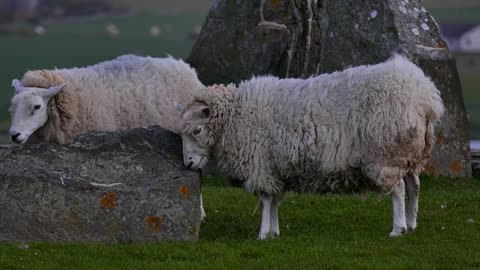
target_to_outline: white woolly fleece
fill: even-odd
[[[253,192],[279,195],[287,189],[321,192],[348,192],[374,189],[383,192],[390,192],[406,173],[418,174],[429,159],[434,142],[433,129],[444,111],[439,91],[423,71],[404,57],[397,55],[385,63],[361,66],[306,79],[280,79],[273,77],[259,77],[242,83],[237,87],[230,85],[222,90],[204,90],[197,96],[196,101],[203,102],[213,110],[208,126],[215,141],[213,155],[224,172],[244,182],[246,189]]]

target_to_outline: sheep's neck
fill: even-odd
[[[29,142],[38,143],[45,141],[52,143],[58,143],[62,144],[69,143],[82,131],[88,130],[85,125],[86,121],[81,117],[84,117],[83,106],[76,106],[76,112],[71,116],[67,117],[60,115],[66,111],[61,111],[57,106],[57,102],[55,98],[53,98],[49,101],[48,108],[49,106],[48,112],[49,116],[47,122],[43,126],[33,133]],[[72,91],[71,95],[78,99],[77,93]],[[67,109],[68,108],[63,108],[63,110]]]
[[[64,143],[58,134],[61,134],[59,130],[61,128],[58,121],[59,121],[58,117],[54,118],[52,114],[52,110],[56,110],[56,102],[54,97],[48,103],[49,110],[48,108],[48,119],[46,123],[36,131],[32,134],[31,138],[32,142],[38,143],[44,141],[51,143]]]
[[[214,115],[211,119],[209,128],[213,131],[213,135],[216,146],[220,145],[219,143],[223,136],[227,125],[229,122],[234,121],[235,108],[232,100],[233,92],[230,90],[225,90],[225,97],[222,103],[216,106],[212,106],[214,111]],[[217,146],[213,150],[214,156],[217,150]]]

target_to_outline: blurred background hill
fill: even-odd
[[[8,142],[6,132],[9,126],[8,104],[12,94],[10,83],[13,78],[20,78],[26,70],[58,68],[89,65],[128,53],[161,57],[168,55],[184,59],[188,54],[200,30],[205,17],[213,0],[138,0],[134,1],[124,0],[0,0],[0,135],[0,143]],[[433,15],[441,27],[450,47],[456,55],[464,92],[464,96],[471,122],[471,137],[480,140],[480,0],[458,0],[454,1],[434,0],[424,0],[425,6]]]

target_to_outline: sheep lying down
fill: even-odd
[[[115,131],[151,125],[158,125],[171,131],[175,131],[175,123],[179,114],[171,105],[173,100],[189,100],[193,92],[204,87],[198,79],[195,70],[181,60],[177,60],[171,57],[165,58],[157,58],[126,55],[113,60],[102,62],[92,66],[77,68],[29,71],[23,77],[22,81],[13,80],[12,85],[16,93],[11,101],[11,115],[12,121],[10,133],[13,142],[18,143],[33,142],[70,143],[80,134],[90,131]]]
[[[171,57],[163,58],[144,57],[131,55],[125,55],[113,60],[102,62],[89,67],[62,69],[29,71],[23,77],[22,81],[13,79],[12,86],[16,92],[11,101],[11,123],[10,133],[12,141],[20,144],[46,142],[63,144],[72,142],[78,135],[91,131],[116,131],[145,126],[158,125],[171,131],[175,131],[176,121],[180,114],[171,105],[173,100],[184,102],[190,99],[193,92],[204,87],[198,79],[195,70],[181,60],[177,60]],[[201,202],[202,219],[205,215]]]
[[[285,191],[351,193],[355,192],[374,191],[392,195],[393,209],[393,229],[389,236],[399,236],[408,230],[413,231],[416,227],[420,183],[418,175],[429,160],[434,142],[434,128],[444,111],[439,91],[423,71],[405,57],[397,55],[384,63],[360,66],[329,74],[303,79],[280,79],[273,77],[261,77],[242,82],[238,87],[232,86],[208,88],[198,92],[193,100],[183,106],[177,106],[181,113],[178,123],[178,130],[183,139],[184,162],[187,167],[197,169],[205,165],[210,155],[215,159],[222,171],[243,182],[245,189],[258,195],[263,208],[259,239],[279,235],[278,208]],[[405,192],[408,198],[405,204]]]

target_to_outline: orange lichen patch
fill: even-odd
[[[269,0],[268,3],[272,8],[275,12],[279,10],[283,5],[283,2],[285,1],[279,0]]]
[[[177,159],[176,156],[172,155],[167,155],[167,158],[171,160],[176,160]]]
[[[439,134],[436,139],[436,144],[441,145],[443,145],[445,142],[445,137],[441,134]]]
[[[187,186],[183,185],[179,188],[179,191],[183,194],[184,200],[185,201],[187,201],[189,196],[189,188]]]
[[[441,48],[448,48],[448,47],[447,43],[442,40],[441,39],[438,43],[438,47]]]
[[[195,226],[191,226],[190,228],[189,226],[188,233],[190,235],[195,235],[196,233],[196,227]]]
[[[263,43],[268,43],[269,41],[268,35],[264,34],[263,37]]]
[[[104,207],[109,209],[113,209],[117,207],[116,202],[115,204],[116,192],[107,192],[100,200],[100,204]]]
[[[154,232],[156,232],[160,230],[163,222],[161,218],[155,215],[149,215],[146,220],[148,228]]]
[[[428,174],[429,175],[434,175],[436,170],[435,165],[430,161],[426,166],[425,164],[424,171],[424,172]]]
[[[463,168],[461,164],[461,161],[460,160],[456,160],[451,164],[450,168],[455,172],[460,172],[464,169]]]

